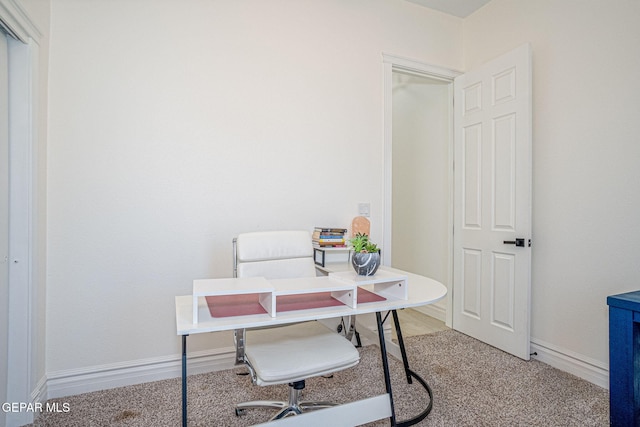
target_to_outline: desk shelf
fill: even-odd
[[[317,267],[321,268],[326,267],[330,264],[341,263],[347,263],[350,261],[352,248],[350,247],[318,247],[314,246],[314,261]]]
[[[278,297],[283,296],[309,295],[310,294],[315,295],[329,293],[332,298],[349,307],[354,308],[357,306],[357,288],[352,284],[335,280],[330,277],[312,277],[303,279],[286,279],[272,280],[271,283],[275,289],[274,294],[276,297],[276,307]]]
[[[373,285],[373,289],[374,293],[387,297],[405,300],[408,298],[408,287],[407,276],[379,269],[374,276],[362,276],[358,275],[353,271],[345,271],[329,273],[329,277],[350,283],[354,283],[358,286],[369,285]]]
[[[407,277],[390,272],[379,270],[375,276],[358,276],[353,272],[340,272],[321,277],[282,279],[268,281],[262,277],[225,279],[206,279],[194,281],[192,298],[193,324],[198,325],[200,298],[204,298],[210,310],[210,317],[217,317],[213,313],[218,313],[220,317],[233,317],[251,315],[258,316],[268,314],[271,318],[286,317],[287,312],[312,309],[330,311],[332,306],[346,306],[352,309],[357,309],[358,305],[383,301],[387,299],[407,299]]]
[[[200,297],[217,296],[226,296],[231,297],[243,295],[247,296],[252,295],[256,295],[260,306],[273,317],[275,314],[273,293],[274,289],[266,279],[262,277],[253,277],[251,278],[202,279],[193,281],[193,323],[198,324],[198,302]],[[241,300],[236,301],[246,304],[247,299]]]

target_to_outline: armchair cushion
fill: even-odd
[[[238,236],[236,242],[236,259],[237,277],[250,277],[261,276],[267,279],[276,279],[300,277],[314,277],[316,273],[313,257],[313,248],[311,242],[311,235],[305,231],[268,231],[262,232],[243,233]]]
[[[237,239],[237,252],[238,262],[251,262],[278,259],[284,259],[306,257],[313,257],[313,248],[311,244],[311,237],[309,233],[305,231],[267,231],[265,232],[256,232],[240,234]]]
[[[337,334],[322,324],[314,321],[278,328],[247,331],[247,344],[245,356],[255,373],[255,383],[261,385],[280,384],[303,380],[309,377],[329,374],[356,365],[359,361],[359,354],[355,347],[341,335]]]
[[[238,277],[263,277],[268,280],[273,279],[279,279],[305,277],[311,277],[315,275],[315,265],[312,258],[307,257],[303,258],[281,259],[262,261],[237,263],[237,273]]]

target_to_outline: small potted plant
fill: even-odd
[[[353,267],[358,275],[365,276],[371,276],[375,274],[380,264],[380,252],[376,244],[372,243],[369,239],[369,236],[363,233],[358,233],[349,241],[354,252],[351,259]]]

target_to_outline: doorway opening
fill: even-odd
[[[450,291],[452,282],[453,166],[453,79],[460,73],[401,58],[385,55],[385,206],[383,248],[383,264],[432,278],[444,284]],[[435,304],[417,308],[419,312],[451,326],[451,300],[449,291],[447,298]]]

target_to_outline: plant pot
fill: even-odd
[[[379,251],[374,253],[354,253],[352,257],[352,264],[357,274],[363,276],[370,276],[374,275],[378,268],[380,264],[380,255]]]

